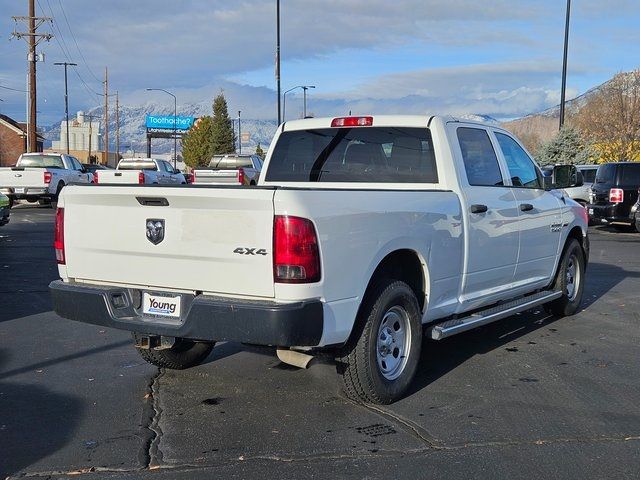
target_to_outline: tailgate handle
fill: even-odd
[[[113,175],[118,176],[122,176],[122,173],[118,172],[114,172],[116,173]]]
[[[167,199],[162,197],[136,197],[137,201],[144,206],[169,206],[169,203]]]

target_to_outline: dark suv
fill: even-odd
[[[591,187],[590,202],[588,206],[589,219],[594,223],[611,223],[615,225],[634,226],[635,220],[630,208],[638,201],[638,190],[640,186],[640,162],[619,162],[603,164],[599,167],[594,182]]]

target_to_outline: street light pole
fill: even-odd
[[[241,130],[241,112],[239,109],[238,114],[238,153],[240,154],[242,153],[242,149]]]
[[[561,99],[560,104],[560,117],[559,126],[560,130],[563,127],[565,118],[565,106],[566,86],[567,66],[568,48],[569,32],[570,14],[571,0],[567,0],[566,15],[565,29],[564,46],[563,65],[562,76]]]
[[[69,120],[68,97],[67,70],[67,66],[77,66],[77,63],[63,62],[55,62],[54,65],[64,66],[65,95],[65,105],[66,127],[66,144],[67,148],[66,149],[68,155],[70,153],[69,126]]]
[[[277,92],[277,111],[278,124],[279,126],[284,116],[284,109],[281,117],[281,106],[280,102],[281,98],[281,91],[280,68],[280,44],[280,0],[276,0],[276,24],[277,28],[276,49],[276,66],[275,70],[276,74]]]
[[[174,169],[177,169],[177,99],[175,95],[168,91],[163,89],[155,88],[146,88],[147,91],[161,91],[173,97],[174,101],[174,119],[173,123],[174,151],[174,156],[173,154],[174,162]]]
[[[286,94],[296,89],[301,88],[304,90],[304,108],[303,112],[305,117],[306,117],[306,90],[311,88],[315,89],[316,87],[314,86],[304,85],[300,85],[293,87],[285,91],[283,95],[283,113],[282,120],[284,121],[286,118]]]

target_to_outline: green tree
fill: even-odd
[[[539,162],[543,165],[566,164],[591,164],[596,163],[597,156],[590,142],[583,139],[577,129],[566,125],[552,139],[547,142],[541,144],[536,156]]]
[[[226,100],[223,93],[219,93],[214,100],[213,107],[213,154],[222,154],[233,153],[235,150],[235,136],[231,120],[228,114],[228,109]]]
[[[185,164],[192,168],[204,167],[208,165],[213,155],[213,119],[209,116],[203,116],[197,120],[188,132],[182,137],[182,151]]]
[[[265,153],[261,146],[259,142],[256,148],[255,153],[255,154],[264,160],[265,156]]]

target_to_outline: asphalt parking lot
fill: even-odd
[[[0,230],[0,477],[86,478],[303,478],[568,478],[640,478],[640,234],[620,233],[601,227],[591,228],[591,258],[582,310],[572,318],[554,319],[538,309],[438,343],[425,341],[420,372],[409,396],[393,405],[382,407],[355,404],[340,395],[334,366],[320,362],[303,371],[282,365],[269,349],[251,349],[233,344],[219,345],[204,365],[185,371],[161,371],[143,362],[134,349],[128,333],[62,320],[52,313],[46,285],[58,276],[52,245],[53,209],[21,205],[12,210],[11,223]]]

